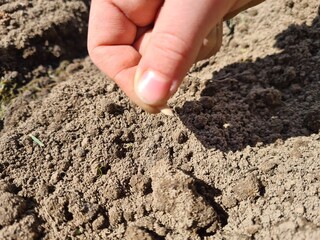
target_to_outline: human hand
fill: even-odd
[[[90,14],[88,38],[88,49],[92,60],[97,66],[102,71],[115,81],[131,100],[150,113],[157,113],[166,107],[167,100],[175,93],[188,70],[195,61],[212,56],[218,51],[221,45],[222,31],[222,19],[232,17],[240,11],[264,1],[262,0],[201,0],[197,1],[193,0],[92,0]]]

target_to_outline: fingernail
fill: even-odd
[[[156,72],[148,70],[139,78],[136,80],[135,88],[137,96],[145,103],[149,105],[155,105],[160,104],[166,102],[167,99],[170,93],[171,83],[171,81],[167,79],[160,74]]]

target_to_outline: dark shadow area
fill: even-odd
[[[224,151],[235,151],[243,149],[248,145],[253,146],[259,142],[266,144],[272,143],[279,139],[286,139],[297,136],[306,136],[319,131],[320,126],[320,7],[318,13],[311,26],[303,25],[292,25],[286,30],[277,36],[275,46],[284,50],[280,53],[268,56],[263,59],[259,58],[254,62],[244,62],[231,64],[219,71],[213,73],[214,78],[206,82],[205,88],[201,93],[201,97],[198,101],[186,102],[183,107],[176,110],[182,122],[190,129],[206,148],[215,148]]]

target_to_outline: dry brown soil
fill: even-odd
[[[320,13],[318,0],[270,0],[239,15],[225,26],[224,46],[216,56],[193,66],[180,89],[170,102],[176,113],[174,117],[146,114],[127,100],[115,84],[98,71],[86,55],[86,35],[89,1],[0,0],[0,82],[2,118],[0,124],[0,239],[275,239],[320,239]],[[19,96],[8,105],[3,90],[10,90],[14,93],[20,92]],[[30,134],[42,141],[43,147],[31,139]],[[16,88],[28,82],[26,87]]]

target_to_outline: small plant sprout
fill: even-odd
[[[110,166],[108,165],[99,165],[97,168],[97,173],[98,177],[102,177],[100,176],[105,175],[110,168]]]
[[[31,134],[29,134],[29,135],[33,141],[41,147],[44,147],[45,146],[43,142],[38,139],[38,138]]]
[[[124,143],[123,145],[125,149],[132,149],[134,145],[134,144],[130,142],[128,143]]]
[[[83,229],[81,227],[77,227],[74,231],[73,236],[77,236],[82,234],[83,233]]]
[[[98,167],[97,169],[97,173],[98,177],[101,177],[103,174],[102,167]]]

